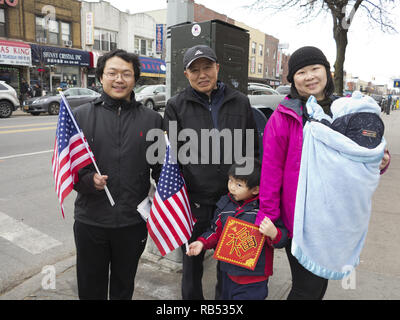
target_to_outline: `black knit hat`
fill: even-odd
[[[293,53],[290,58],[288,63],[289,69],[287,79],[290,83],[293,83],[293,77],[296,72],[300,69],[306,66],[310,65],[319,64],[323,65],[329,69],[330,69],[330,65],[326,57],[323,52],[319,49],[315,47],[311,46],[307,46],[300,48]]]

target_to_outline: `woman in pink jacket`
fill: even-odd
[[[331,103],[336,99],[333,95],[334,85],[330,70],[330,64],[321,50],[315,47],[307,46],[294,51],[289,60],[289,70],[287,78],[292,85],[290,94],[280,103],[275,111],[271,116],[264,131],[263,142],[264,146],[259,199],[260,199],[260,209],[256,221],[257,226],[265,219],[276,220],[281,218],[289,233],[291,239],[293,234],[294,211],[301,158],[303,139],[303,126],[306,122],[305,105],[308,98],[313,95],[324,110],[326,114],[332,116],[330,109]],[[320,277],[305,269],[291,253],[291,241],[289,241],[286,250],[292,274],[292,288],[287,299],[322,299],[327,289],[328,280]],[[386,152],[381,164],[381,169],[386,168],[390,161],[389,153]]]

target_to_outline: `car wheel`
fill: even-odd
[[[59,110],[60,106],[59,103],[55,102],[54,102],[49,105],[48,111],[50,115],[57,115],[59,114]]]
[[[155,106],[153,101],[152,100],[148,100],[147,102],[146,100],[145,106],[149,108],[150,109],[154,109]]]
[[[7,118],[11,116],[13,109],[11,103],[7,101],[1,101],[0,104],[0,118]]]

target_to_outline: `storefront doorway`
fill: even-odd
[[[51,92],[55,92],[56,91],[58,87],[61,87],[61,81],[62,75],[60,74],[53,74],[51,75],[50,86],[50,90]]]

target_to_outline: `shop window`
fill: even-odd
[[[6,37],[5,22],[5,14],[4,9],[0,9],[0,37]]]

